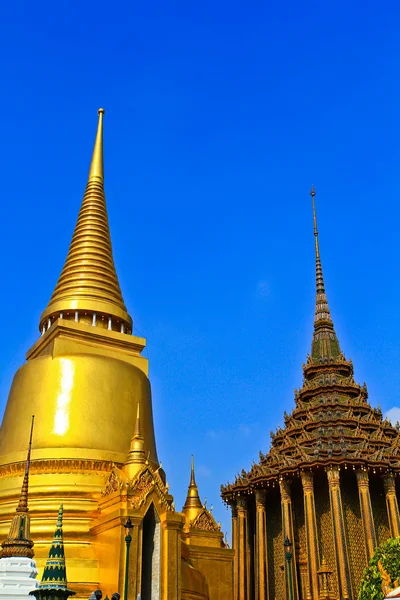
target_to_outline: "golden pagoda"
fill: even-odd
[[[315,191],[312,187],[316,263],[316,303],[314,329],[311,351],[303,368],[303,384],[300,390],[295,390],[295,407],[291,414],[284,414],[284,426],[271,433],[271,449],[264,455],[261,451],[258,464],[254,464],[249,471],[243,470],[233,483],[222,486],[222,497],[232,510],[233,547],[236,551],[234,565],[234,600],[356,600],[363,571],[378,544],[400,534],[400,522],[398,505],[400,462],[400,443],[399,426],[393,427],[387,419],[383,419],[381,410],[369,405],[366,385],[359,386],[354,380],[352,361],[346,359],[340,347],[331,317],[326,295],[320,255],[315,205]]]
[[[104,110],[100,108],[96,139],[86,188],[66,261],[49,303],[39,319],[40,338],[27,353],[27,362],[17,371],[12,384],[0,431],[0,540],[6,538],[17,502],[24,472],[24,441],[31,413],[36,417],[35,435],[30,466],[30,507],[32,535],[38,567],[43,570],[52,538],[53,520],[60,504],[64,506],[63,527],[70,584],[78,599],[87,598],[99,586],[108,597],[128,586],[128,600],[135,600],[140,592],[143,600],[229,600],[232,596],[232,574],[233,551],[226,548],[220,528],[206,507],[197,507],[198,514],[185,510],[177,512],[157,455],[153,423],[151,394],[147,359],[141,355],[147,341],[132,334],[132,320],[124,303],[113,260],[104,189],[103,150],[103,124]],[[128,578],[125,578],[125,525],[129,516],[132,524]]]

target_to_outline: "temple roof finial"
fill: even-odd
[[[91,181],[98,179],[102,181],[104,180],[104,173],[103,150],[103,118],[105,111],[102,107],[98,111],[98,125],[94,148],[90,167],[88,180]]]
[[[326,295],[322,267],[319,244],[315,197],[316,193],[313,185],[310,192],[312,200],[313,219],[315,246],[316,274],[316,303],[314,323],[314,332],[312,348],[312,358],[318,361],[327,359],[331,360],[337,358],[341,353],[339,345],[334,328]]]
[[[125,469],[129,475],[133,476],[138,467],[135,465],[144,465],[146,462],[146,457],[144,443],[144,438],[142,434],[140,420],[140,403],[138,400],[137,409],[137,413],[134,431],[131,443],[130,451],[128,455],[127,459],[125,463]],[[130,467],[131,464],[134,467]]]
[[[24,476],[18,505],[16,509],[16,513],[13,518],[7,539],[3,542],[0,554],[0,558],[11,557],[26,557],[31,558],[34,556],[33,547],[34,543],[30,538],[30,521],[28,505],[28,492],[32,442],[34,423],[34,415],[32,417],[29,442]]]
[[[202,504],[199,495],[199,493],[195,478],[194,456],[192,454],[191,469],[191,474],[186,501],[183,508],[183,511],[187,510],[196,509],[202,509]]]
[[[110,329],[124,333],[131,333],[132,322],[124,303],[114,263],[104,189],[103,146],[103,125],[104,109],[98,109],[98,125],[87,185],[66,260],[60,276],[49,303],[40,319],[40,330],[43,334],[57,318],[80,321],[80,314],[93,317],[93,325],[103,319]]]
[[[191,466],[191,474],[190,485],[196,486],[195,475],[194,457],[194,455],[192,455]]]

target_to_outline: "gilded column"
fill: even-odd
[[[160,516],[163,533],[163,553],[165,559],[162,564],[162,585],[161,587],[162,591],[161,600],[181,600],[181,537],[184,521],[184,517],[178,513],[167,513]]]
[[[306,537],[309,587],[311,594],[313,600],[318,600],[319,596],[318,576],[317,573],[319,569],[319,549],[317,531],[315,503],[313,479],[313,472],[303,472],[301,476],[303,488]]]
[[[237,498],[238,528],[238,577],[237,596],[238,600],[248,600],[248,567],[247,544],[247,511],[246,500],[242,497]]]
[[[282,479],[280,481],[282,520],[282,551],[284,563],[285,575],[285,587],[286,599],[289,599],[289,585],[292,585],[294,600],[298,600],[297,569],[295,551],[294,534],[293,517],[290,484],[288,480]],[[283,542],[287,536],[292,541],[293,553],[291,575],[291,582],[289,582],[289,577],[283,546]]]
[[[239,548],[238,525],[238,514],[236,502],[231,505],[232,519],[232,547],[235,551],[234,560],[234,591],[233,600],[238,600],[238,580],[239,576],[238,571],[238,560]]]
[[[383,477],[386,500],[387,511],[391,534],[392,537],[400,537],[400,525],[399,510],[395,486],[395,480],[393,474],[387,474]]]
[[[267,550],[266,508],[265,510],[266,498],[266,490],[255,491],[256,511],[256,528],[255,551],[255,596],[256,600],[268,600],[268,585]]]
[[[357,470],[356,473],[359,496],[364,535],[366,556],[366,558],[368,563],[373,555],[377,545],[375,529],[369,487],[369,479],[368,472],[363,470]]]
[[[351,585],[349,559],[343,511],[340,487],[340,471],[337,469],[330,469],[327,473],[329,488],[330,503],[335,550],[336,565],[339,591],[339,597],[344,600],[352,600],[353,597]]]

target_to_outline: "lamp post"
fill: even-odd
[[[289,593],[289,600],[293,600],[293,586],[292,575],[291,562],[293,557],[292,550],[292,544],[287,535],[284,542],[285,557],[287,564],[288,583]]]
[[[129,563],[129,556],[130,546],[132,539],[131,532],[133,525],[129,516],[124,526],[126,530],[125,542],[126,544],[126,550],[125,573],[124,596],[124,600],[128,600],[128,585]]]

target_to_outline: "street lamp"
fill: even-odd
[[[124,526],[126,530],[125,542],[126,544],[126,552],[125,573],[124,596],[124,600],[128,600],[128,584],[129,562],[129,555],[130,545],[132,540],[131,531],[133,527],[130,517],[129,516]]]
[[[289,596],[290,600],[293,600],[293,585],[291,567],[291,562],[293,557],[292,548],[292,544],[287,535],[284,541],[285,558],[287,563],[288,584],[289,592]]]

